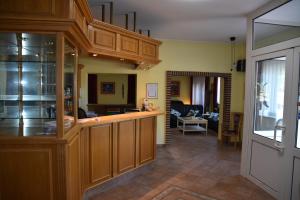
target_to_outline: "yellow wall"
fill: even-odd
[[[87,73],[118,73],[137,74],[137,103],[140,106],[146,93],[146,83],[158,83],[158,99],[151,99],[150,102],[154,103],[154,105],[159,106],[162,111],[165,111],[165,101],[166,71],[190,71],[213,72],[231,73],[230,68],[230,43],[198,42],[183,41],[167,40],[163,40],[160,49],[160,59],[163,61],[150,70],[146,71],[139,70],[135,70],[133,65],[115,61],[110,61],[101,59],[97,59],[89,57],[81,57],[78,62],[86,66],[85,67],[82,72],[82,84],[80,104],[83,108],[86,108],[87,102]],[[232,97],[231,102],[232,104],[231,111],[243,111],[244,93],[244,73],[233,71],[232,74]],[[165,116],[158,116],[157,131],[157,143],[161,144],[164,142],[165,132]],[[241,58],[245,58],[245,45],[238,45],[236,53],[237,59]]]
[[[98,89],[97,94],[98,104],[127,104],[128,83],[128,75],[126,74],[108,74],[100,73],[102,74],[97,74],[97,79]],[[101,82],[115,82],[115,94],[101,94]],[[122,95],[122,84],[124,87],[124,98]]]
[[[176,97],[173,97],[170,99],[175,100],[180,100],[185,104],[190,104],[191,82],[189,81],[191,81],[190,77],[186,76],[178,76],[171,79],[174,81],[179,81],[180,83],[180,96]]]

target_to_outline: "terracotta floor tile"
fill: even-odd
[[[109,189],[99,193],[94,192],[92,197],[87,200],[155,200],[159,198],[166,200],[203,200],[202,196],[209,199],[226,200],[274,200],[271,196],[246,179],[240,176],[240,151],[231,146],[218,144],[215,134],[210,134],[206,136],[195,133],[187,134],[185,136],[175,131],[172,144],[157,149],[157,159],[149,165],[149,169],[141,174],[122,182],[118,181],[116,185]]]

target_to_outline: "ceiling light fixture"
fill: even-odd
[[[91,55],[95,57],[99,55],[95,53]]]

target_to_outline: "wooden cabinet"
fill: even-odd
[[[83,128],[80,135],[81,141],[81,161],[82,191],[89,189],[106,181],[134,169],[155,159],[156,139],[156,117],[127,120]]]
[[[47,32],[51,33],[58,32],[64,32],[68,37],[80,51],[91,55],[116,59],[136,64],[139,69],[142,66],[146,66],[145,70],[160,62],[158,50],[161,42],[157,40],[135,32],[94,19],[90,11],[87,0],[12,0],[10,1],[0,0],[0,30],[9,31],[40,32]]]
[[[156,118],[154,117],[150,117],[148,118],[144,118],[140,119],[140,123],[139,128],[140,128],[139,135],[139,163],[140,165],[148,162],[155,159],[156,153]]]
[[[100,122],[94,119],[86,124],[72,128],[65,138],[46,137],[6,139],[0,140],[0,199],[37,200],[81,200],[85,191],[132,170],[155,159],[156,135],[156,116],[150,117],[131,117],[140,114],[138,113],[102,117]],[[139,115],[148,115],[146,112]]]

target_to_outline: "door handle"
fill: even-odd
[[[285,133],[286,127],[283,123],[283,119],[279,119],[276,123],[275,127],[274,128],[274,135],[273,139],[274,143],[274,147],[281,152],[283,152],[283,151],[285,147],[283,143],[283,139],[282,142],[280,142],[276,140],[277,134],[277,130],[281,130],[282,132],[282,137]],[[280,124],[281,122],[281,126]]]

